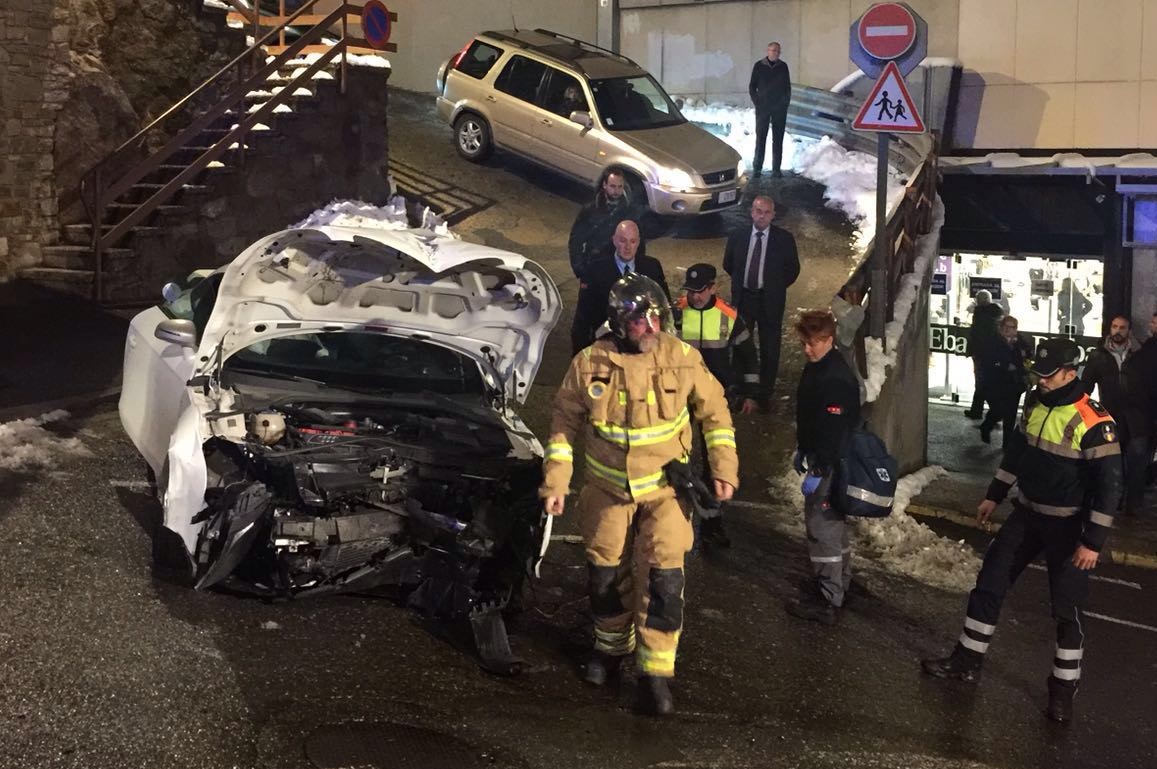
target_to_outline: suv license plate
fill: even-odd
[[[733,189],[718,193],[718,203],[726,203],[735,201],[737,197],[737,190]]]

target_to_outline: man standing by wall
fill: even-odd
[[[770,42],[767,47],[766,56],[754,64],[749,85],[749,93],[756,112],[756,144],[753,165],[753,176],[758,177],[762,172],[769,122],[771,126],[773,136],[772,153],[773,177],[781,177],[782,146],[791,94],[790,72],[787,64],[780,59],[781,48],[779,42]]]
[[[794,283],[801,271],[795,239],[790,233],[771,224],[775,216],[775,204],[768,196],[759,196],[754,199],[751,210],[752,226],[735,230],[728,236],[722,265],[732,280],[732,302],[749,329],[757,334],[760,354],[760,387],[758,403],[765,412],[770,410],[779,364],[783,319],[787,288]]]
[[[662,330],[669,308],[667,297],[651,279],[630,273],[615,283],[607,301],[611,332],[574,356],[555,399],[540,492],[547,514],[561,515],[572,477],[575,441],[583,434],[586,480],[578,498],[579,524],[586,548],[591,608],[595,623],[594,655],[585,669],[586,682],[602,686],[617,672],[624,657],[635,651],[640,673],[639,708],[648,714],[667,715],[675,710],[667,682],[673,677],[684,606],[684,556],[692,545],[692,523],[667,479],[667,465],[685,463],[693,419],[703,428],[717,501],[730,499],[739,480],[734,428],[723,390],[695,349]]]

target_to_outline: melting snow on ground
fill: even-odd
[[[890,571],[906,575],[935,587],[960,592],[971,590],[981,562],[969,545],[939,536],[928,527],[905,512],[908,505],[930,482],[948,474],[944,467],[930,466],[901,478],[897,487],[892,515],[882,519],[849,519],[853,538],[854,568],[866,564],[876,564]],[[783,513],[773,515],[772,524],[788,535],[804,537],[803,498],[799,488],[801,476],[789,468],[783,475],[772,479],[772,496],[784,502]]]
[[[393,230],[403,230],[409,228],[405,199],[400,195],[395,195],[383,206],[378,206],[359,200],[335,200],[325,207],[315,211],[291,227],[300,228],[331,226],[360,227]],[[456,237],[438,215],[427,208],[423,211],[422,228],[431,230],[440,235]]]
[[[824,196],[830,206],[844,213],[857,227],[853,242],[856,253],[863,253],[874,233],[875,219],[876,158],[869,154],[847,150],[828,137],[819,140],[785,134],[782,162],[784,169],[794,171],[825,186]],[[717,135],[740,153],[747,167],[751,169],[755,143],[755,114],[753,108],[741,108],[689,100],[681,110],[685,117]],[[891,168],[889,172],[888,192],[889,210],[898,203],[903,194],[905,180],[898,170]],[[765,165],[770,165],[770,147],[768,147]]]
[[[45,425],[66,419],[70,414],[62,410],[55,410],[36,417],[0,423],[0,471],[17,472],[26,472],[53,468],[59,458],[67,456],[87,456],[91,454],[78,438],[63,438],[46,429]]]
[[[389,60],[383,56],[366,54],[352,54],[346,53],[349,65],[376,68],[392,68]],[[322,53],[310,53],[289,61],[283,66],[288,67],[307,67],[320,60]],[[333,65],[339,65],[341,60],[340,55],[336,55],[328,64]]]

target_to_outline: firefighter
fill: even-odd
[[[688,268],[683,286],[684,294],[676,303],[675,330],[680,339],[700,351],[707,367],[724,388],[729,404],[742,402],[738,409],[744,414],[756,413],[759,409],[755,396],[759,388],[758,356],[752,337],[736,310],[715,294],[716,269],[711,264],[699,263]],[[714,546],[726,548],[731,544],[722,525],[721,508],[705,508],[697,532],[697,539]],[[700,434],[696,432],[695,461],[703,460],[705,455]],[[704,462],[702,469],[708,477],[711,468]]]
[[[970,593],[963,631],[950,657],[922,661],[923,671],[935,677],[977,682],[1006,593],[1022,571],[1043,551],[1048,569],[1053,617],[1057,624],[1054,663],[1048,682],[1048,704],[1044,715],[1056,722],[1069,723],[1083,655],[1082,607],[1088,594],[1089,570],[1094,568],[1105,544],[1122,491],[1122,460],[1116,425],[1106,410],[1086,395],[1076,372],[1081,351],[1071,339],[1055,338],[1041,342],[1031,368],[1041,379],[1027,399],[1020,422],[976,515],[984,523],[1014,485],[1018,487],[1010,515],[987,550],[974,590]]]
[[[684,557],[693,542],[688,512],[668,481],[669,464],[684,468],[691,448],[691,420],[701,423],[714,478],[713,494],[719,501],[730,499],[739,481],[734,430],[722,386],[711,374],[698,351],[662,329],[670,310],[663,290],[649,278],[631,272],[613,285],[608,299],[610,332],[574,356],[555,400],[540,493],[547,514],[561,515],[572,474],[574,445],[580,433],[584,436],[586,479],[578,498],[579,523],[587,555],[590,599],[595,622],[594,653],[585,668],[585,681],[600,686],[618,671],[623,658],[634,651],[640,671],[639,708],[648,714],[665,715],[675,711],[667,680],[674,676],[676,652],[683,619]]]

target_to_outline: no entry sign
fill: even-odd
[[[860,19],[858,34],[860,44],[867,53],[876,59],[889,60],[898,58],[910,50],[916,39],[916,23],[912,13],[900,3],[883,3],[871,7]]]

